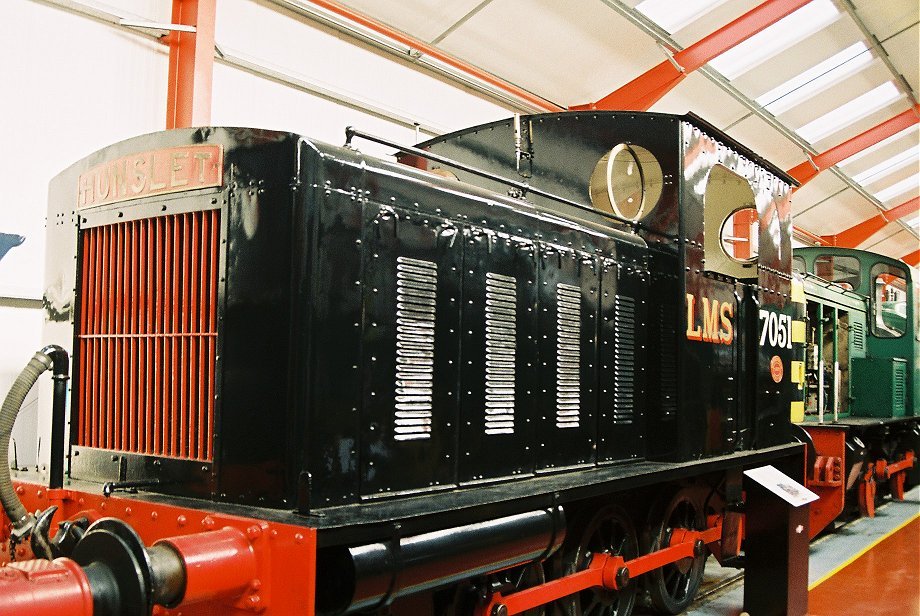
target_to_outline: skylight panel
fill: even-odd
[[[910,219],[905,220],[905,224],[915,229],[916,230],[920,231],[920,214]]]
[[[635,9],[643,14],[669,33],[673,34],[721,4],[727,0],[683,0],[679,3],[672,0],[645,0],[636,5]]]
[[[858,152],[838,163],[838,167],[845,167],[878,150],[906,136],[910,133],[917,131],[920,125],[914,124],[900,131],[876,144]]]
[[[780,51],[822,29],[840,17],[840,12],[831,0],[813,0],[813,1],[725,52],[711,61],[709,65],[715,69],[728,79],[732,79],[780,52]]]
[[[888,201],[920,186],[920,173],[900,181],[883,190],[876,192],[874,195],[879,201],[884,202]]]
[[[873,57],[864,42],[857,42],[757,98],[756,102],[773,114],[779,114],[791,108],[829,86],[839,82],[872,62]]]
[[[920,146],[914,146],[858,174],[852,176],[853,180],[862,185],[876,181],[912,163],[916,164],[920,156]]]
[[[810,122],[795,131],[808,142],[813,143],[886,106],[899,98],[901,94],[895,85],[889,81],[867,92]]]

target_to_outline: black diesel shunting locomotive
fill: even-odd
[[[666,546],[673,528],[705,529],[710,515],[741,501],[741,470],[771,463],[801,477],[801,446],[790,444],[792,317],[790,177],[694,116],[589,111],[528,116],[453,133],[412,148],[400,148],[401,164],[361,155],[355,130],[344,148],[323,145],[289,133],[222,128],[169,131],[132,139],[104,149],[57,176],[51,188],[46,341],[75,345],[69,471],[73,487],[107,481],[109,490],[129,487],[187,507],[225,511],[317,529],[317,612],[337,613],[387,604],[402,596],[435,590],[432,610],[464,604],[464,588],[491,572],[551,558],[546,567],[523,576],[530,585],[586,566],[589,550],[634,556]],[[673,614],[687,607],[700,581],[704,553],[690,565],[672,563],[603,598],[611,614],[628,614],[640,587],[644,601]],[[592,594],[569,596],[564,609],[581,614]]]

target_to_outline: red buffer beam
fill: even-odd
[[[216,0],[173,0],[172,23],[195,27],[195,32],[174,31],[168,36],[169,49],[169,67],[166,128],[170,129],[183,127],[204,126],[210,124],[215,35]]]
[[[874,234],[890,223],[910,215],[920,210],[920,197],[916,197],[900,205],[882,212],[875,216],[859,223],[835,235],[827,236],[823,238],[836,246],[855,248]]]
[[[643,111],[647,110],[684,79],[686,75],[698,69],[716,57],[766,28],[810,2],[810,0],[767,0],[747,13],[679,52],[643,74],[596,102],[572,107],[572,109],[629,110]]]
[[[920,121],[920,104],[913,107],[890,119],[824,152],[814,156],[787,171],[794,178],[802,185],[814,178],[822,171],[835,165],[855,154],[872,146]]]

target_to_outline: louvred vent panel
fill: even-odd
[[[210,462],[213,457],[214,385],[216,348],[219,223],[219,209],[112,224],[82,230],[78,336],[79,351],[77,444],[89,447]]]

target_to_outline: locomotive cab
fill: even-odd
[[[75,340],[71,471],[75,478],[303,511],[390,500],[645,460],[676,463],[788,442],[791,330],[789,179],[782,172],[693,116],[595,112],[529,116],[448,134],[419,146],[449,163],[407,156],[397,165],[286,133],[245,129],[201,129],[152,134],[104,149],[60,174],[51,187],[46,340]],[[485,177],[450,167],[450,160],[486,170]],[[510,194],[505,179],[520,180]]]
[[[694,116],[590,111],[530,116],[485,125],[431,140],[421,146],[432,152],[523,181],[618,218],[605,224],[631,230],[648,243],[647,309],[641,326],[648,334],[648,389],[638,397],[648,425],[647,455],[654,459],[687,459],[781,442],[788,438],[789,398],[794,387],[793,350],[792,321],[801,298],[793,294],[790,271],[791,243],[790,191],[795,180]],[[456,170],[459,179],[495,190],[504,190],[499,183]],[[535,194],[526,198],[558,212],[566,208]],[[431,170],[441,164],[407,156],[404,161]]]

